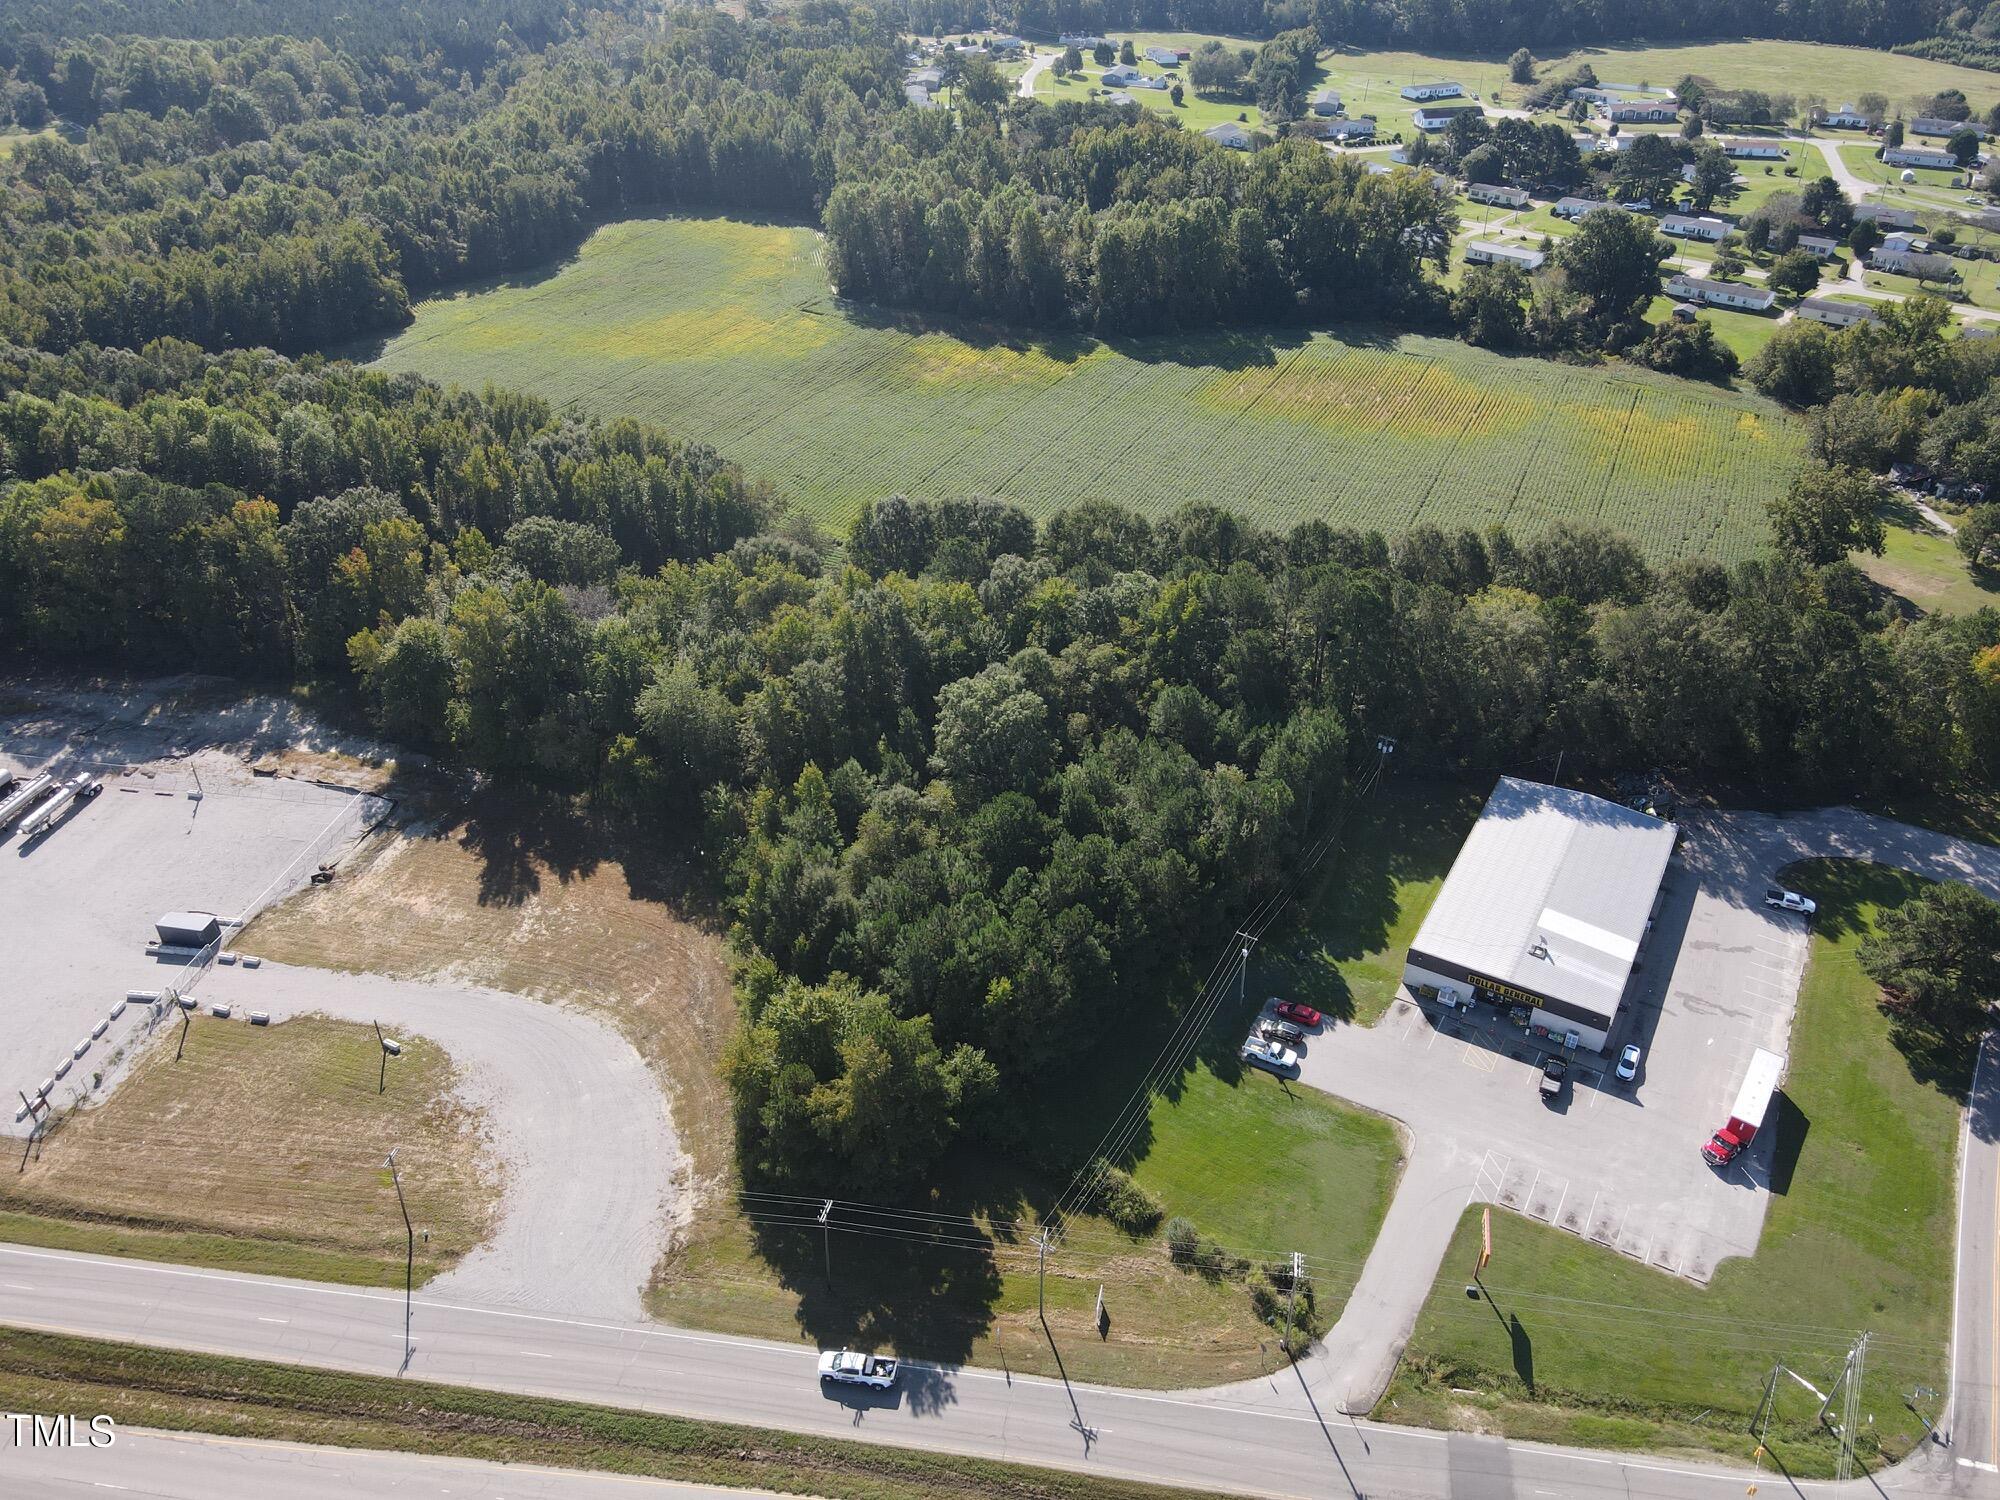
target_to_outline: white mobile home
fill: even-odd
[[[1405,85],[1400,90],[1401,97],[1407,100],[1422,102],[1437,99],[1463,97],[1464,92],[1462,85],[1456,82],[1446,81]]]
[[[1531,272],[1540,268],[1547,261],[1544,252],[1523,247],[1489,242],[1473,241],[1468,244],[1466,251],[1467,264],[1497,264],[1514,265]]]
[[[1673,277],[1665,285],[1665,294],[1678,300],[1700,302],[1708,305],[1757,312],[1768,311],[1775,303],[1776,294],[1768,288],[1712,280],[1681,274]]]
[[[1503,185],[1480,183],[1470,183],[1465,190],[1467,198],[1476,203],[1494,206],[1521,209],[1528,207],[1531,201],[1528,193],[1522,189]]]
[[[1666,235],[1713,243],[1722,241],[1732,230],[1733,226],[1727,221],[1710,216],[1693,216],[1669,213],[1661,220],[1661,231]]]
[[[1866,304],[1818,298],[1806,298],[1799,303],[1796,314],[1800,319],[1817,322],[1836,328],[1846,328],[1862,322],[1880,323],[1883,315],[1875,308]]]

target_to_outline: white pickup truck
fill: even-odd
[[[899,1362],[896,1358],[877,1356],[843,1349],[823,1352],[819,1357],[818,1372],[821,1380],[886,1389],[894,1385],[898,1377]]]

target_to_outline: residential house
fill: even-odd
[[[1564,196],[1557,201],[1552,210],[1555,216],[1567,220],[1579,220],[1589,213],[1601,208],[1616,208],[1614,204],[1607,201],[1575,196]]]
[[[942,72],[936,67],[923,67],[907,73],[904,81],[906,86],[915,85],[933,92],[942,86]]]
[[[1904,146],[1885,150],[1882,158],[1885,164],[1896,167],[1923,168],[1950,171],[1959,170],[1960,163],[1949,151],[1937,148]]]
[[[1467,244],[1465,259],[1469,265],[1494,264],[1514,265],[1531,272],[1540,268],[1546,260],[1546,255],[1541,251],[1520,246],[1478,241]]]
[[[1927,253],[1931,247],[1929,241],[1907,232],[1899,232],[1886,235],[1878,248],[1896,254],[1914,254]]]
[[[1483,115],[1483,110],[1479,104],[1472,104],[1422,107],[1413,112],[1413,120],[1418,128],[1427,132],[1443,131],[1457,116],[1468,114],[1479,116]]]
[[[1128,87],[1140,83],[1144,76],[1136,66],[1124,65],[1120,64],[1106,69],[1101,76],[1101,82],[1108,87]]]
[[[1130,93],[1121,90],[1109,90],[1101,96],[1103,101],[1114,105],[1131,105],[1136,103]]]
[[[1797,316],[1801,319],[1820,323],[1837,328],[1845,328],[1860,323],[1880,323],[1883,315],[1874,307],[1866,304],[1821,298],[1805,298],[1797,306]]]
[[[1315,114],[1324,117],[1332,117],[1341,114],[1344,106],[1340,92],[1330,87],[1319,90],[1313,97],[1312,108]]]
[[[1909,122],[1908,131],[1913,134],[1947,139],[1961,131],[1969,129],[1980,139],[1985,139],[1989,133],[1980,124],[1973,120],[1957,121],[1933,117],[1917,117]]]
[[[1528,192],[1518,188],[1502,185],[1479,183],[1469,183],[1465,190],[1466,197],[1475,203],[1518,209],[1528,208],[1531,200]]]
[[[1251,132],[1242,124],[1232,121],[1226,121],[1201,131],[1202,135],[1211,142],[1231,149],[1249,151],[1252,145]]]
[[[1338,142],[1353,143],[1371,140],[1378,134],[1377,121],[1372,117],[1362,117],[1354,119],[1335,120],[1326,130],[1326,138]]]
[[[1838,242],[1831,237],[1802,234],[1797,238],[1797,247],[1806,251],[1822,261],[1834,256],[1838,249]]]
[[[1815,124],[1837,129],[1867,130],[1875,123],[1851,103],[1844,103],[1834,109],[1816,108],[1811,115]]]
[[[1869,264],[1872,269],[1911,276],[1921,280],[1947,282],[1958,279],[1958,271],[1950,256],[1922,251],[1909,246],[1892,247],[1886,242],[1871,253]]]
[[[1713,243],[1719,242],[1732,232],[1733,226],[1728,221],[1711,216],[1696,216],[1668,213],[1661,220],[1661,232],[1667,235]]]
[[[1446,98],[1462,97],[1464,93],[1462,85],[1456,82],[1434,82],[1406,85],[1399,90],[1403,99],[1420,102]]]
[[[1127,86],[1136,88],[1154,91],[1168,91],[1172,86],[1171,82],[1163,76],[1143,75],[1135,79]]]
[[[1721,142],[1721,148],[1729,158],[1743,160],[1765,160],[1774,161],[1788,159],[1789,153],[1786,147],[1776,141],[1752,139],[1731,139]]]
[[[1854,206],[1854,216],[1857,221],[1864,220],[1872,221],[1881,227],[1892,229],[1915,229],[1918,224],[1917,216],[1913,211],[1875,203],[1861,203]]]
[[[1664,289],[1667,295],[1678,300],[1700,302],[1707,305],[1758,312],[1769,311],[1777,298],[1772,289],[1718,281],[1678,273],[1667,282]]]
[[[906,101],[910,106],[921,108],[931,108],[938,106],[929,89],[919,83],[905,83],[904,89]]]
[[[1600,106],[1600,112],[1607,121],[1621,125],[1651,123],[1674,123],[1680,118],[1677,105],[1671,103],[1627,102]]]
[[[1181,60],[1173,50],[1157,46],[1150,46],[1145,49],[1144,56],[1157,65],[1164,68],[1176,68]]]
[[[1078,33],[1064,33],[1059,36],[1059,43],[1065,47],[1073,46],[1086,55],[1093,51],[1096,47],[1104,45],[1115,45],[1107,38],[1099,35]]]
[[[989,47],[996,56],[1012,56],[1028,51],[1028,45],[1025,40],[1009,35],[1000,35],[989,39]]]
[[[1601,87],[1589,86],[1571,87],[1567,92],[1567,98],[1572,101],[1581,100],[1597,105],[1606,105],[1616,102],[1617,96],[1610,91]]]

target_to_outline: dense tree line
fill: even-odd
[[[1655,571],[1625,538],[1561,526],[1537,537],[1422,528],[1392,539],[1311,522],[1278,536],[1201,503],[1155,520],[1092,501],[1039,523],[998,502],[886,500],[867,509],[838,557],[807,528],[785,524],[717,458],[636,423],[583,424],[504,392],[473,396],[334,363],[161,344],[144,351],[0,352],[0,431],[11,479],[0,493],[0,638],[40,659],[184,666],[345,682],[389,735],[501,776],[587,794],[638,828],[701,828],[738,925],[748,1018],[729,1065],[753,1176],[878,1193],[906,1186],[965,1130],[1011,1144],[1009,1099],[1091,1034],[1093,1006],[1143,1003],[1339,815],[1354,747],[1396,734],[1413,767],[1531,767],[1561,751],[1578,774],[1657,764],[1835,797],[1994,771],[2000,613],[1902,623],[1881,616],[1825,498],[1840,486],[1816,469],[1777,555],[1729,569],[1692,559]],[[1971,351],[1874,350],[1865,363],[1882,374]]]
[[[1986,521],[2000,519],[1992,502],[2000,493],[2000,340],[1954,337],[1950,305],[1928,296],[1879,307],[1880,320],[1836,331],[1814,323],[1785,324],[1746,366],[1749,377],[1763,392],[1807,412],[1811,454],[1826,464],[1873,474],[1904,463],[1987,502],[1976,510],[1960,544],[1976,567],[1990,566]]]
[[[579,31],[587,10],[638,12],[652,8],[629,0],[594,0],[590,8],[571,0],[398,0],[343,0],[335,6],[320,0],[11,0],[0,14],[0,68],[12,67],[15,55],[48,44],[50,39],[113,36],[216,38],[269,35],[321,40],[358,55],[436,55],[453,68],[476,67],[510,44],[536,48]]]
[[[1226,321],[1276,322],[1420,313],[1435,295],[1425,269],[1443,265],[1455,223],[1450,203],[1411,173],[1370,177],[1357,161],[1333,158],[1311,141],[1292,141],[1249,157],[1223,150],[1165,122],[1100,106],[1021,106],[954,131],[942,130],[924,155],[900,154],[834,187],[824,217],[829,271],[838,290],[865,300],[1019,322],[1073,322],[1104,332],[1129,333]]]
[[[412,296],[456,280],[542,263],[576,243],[588,221],[639,205],[686,204],[811,216],[832,184],[837,153],[866,130],[866,112],[884,97],[900,105],[900,58],[881,24],[830,9],[820,21],[741,24],[717,13],[683,12],[661,40],[607,22],[589,37],[537,53],[503,46],[483,71],[457,70],[439,58],[357,57],[297,40],[168,41],[127,39],[19,49],[8,80],[17,104],[31,90],[88,134],[81,144],[50,137],[24,144],[0,169],[0,337],[51,348],[182,338],[212,349],[262,344],[297,353],[400,324]]]
[[[1928,37],[1941,29],[1956,0],[1779,0],[1767,6],[1745,6],[1725,0],[1692,0],[1669,6],[1654,0],[898,0],[893,12],[923,34],[954,32],[992,23],[1035,37],[1128,30],[1202,31],[1264,37],[1309,24],[1325,45],[1495,53],[1525,46],[1545,56],[1591,44],[1636,39],[1657,40],[1744,35],[1885,47]]]
[[[558,415],[541,399],[492,392],[479,396],[316,359],[297,364],[257,353],[208,357],[187,345],[160,343],[136,354],[87,346],[60,357],[0,345],[0,637],[33,651],[164,664],[179,660],[280,678],[345,673],[354,634],[440,602],[470,571],[568,589],[580,599],[611,586],[621,564],[651,570],[672,559],[706,557],[761,529],[771,504],[710,451],[630,420],[601,424]]]

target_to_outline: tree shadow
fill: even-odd
[[[963,1363],[992,1326],[1003,1283],[991,1235],[968,1214],[937,1222],[935,1244],[834,1226],[829,1242],[819,1229],[752,1223],[754,1251],[798,1300],[794,1316],[801,1332],[821,1347],[847,1347],[951,1364]],[[907,1387],[914,1410],[927,1400],[942,1402],[950,1392],[913,1383]]]

